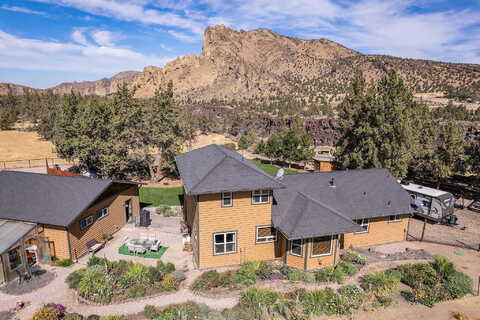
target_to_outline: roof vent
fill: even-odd
[[[363,195],[366,196],[367,194],[366,190],[365,192],[364,190]]]
[[[335,182],[334,177],[331,177],[329,182],[330,186],[331,187],[335,187]]]
[[[391,201],[388,201],[387,204],[388,207],[392,206],[391,205]]]

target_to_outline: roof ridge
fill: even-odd
[[[350,218],[345,216],[344,214],[319,201],[300,191],[297,191],[297,193],[301,194],[307,198],[308,200],[312,201],[325,208],[326,208],[339,216],[351,222],[353,222],[353,219]]]
[[[193,187],[189,190],[187,191],[191,193],[194,189],[202,183],[209,175],[211,173],[222,163],[224,162],[227,157],[227,155],[226,154],[222,152],[224,155],[223,159],[221,160],[208,171]]]
[[[273,181],[285,187],[287,187],[285,185],[265,172],[254,165],[256,167],[254,168],[249,166],[243,161],[240,160],[232,156],[226,152],[225,153],[226,150],[222,147],[221,147],[216,144],[212,144],[217,148],[222,151],[222,152],[225,156],[226,157],[230,158],[241,164],[245,167],[252,169],[268,178]],[[242,158],[243,159],[250,162],[250,160],[246,159],[244,156],[237,152]],[[255,168],[258,169],[259,170],[255,170]]]
[[[120,181],[115,181],[111,179],[106,179],[92,178],[85,176],[70,176],[51,174],[46,173],[30,172],[21,171],[7,170],[0,170],[0,174],[3,173],[11,173],[16,174],[33,175],[47,177],[69,178],[78,179],[80,178],[86,181],[103,181],[118,182]]]

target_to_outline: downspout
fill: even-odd
[[[305,250],[304,265],[304,269],[306,272],[308,265],[308,250],[310,241],[309,240],[311,239],[306,239],[305,243],[304,244],[305,248],[304,252]]]
[[[6,267],[4,263],[3,262],[3,254],[4,253],[0,254],[0,262],[2,266],[2,270],[4,282],[7,283],[8,281],[7,276],[5,271],[5,267]]]
[[[334,267],[336,265],[337,257],[337,253],[339,242],[338,240],[339,238],[337,234],[335,241],[334,252],[334,258],[333,263]]]
[[[77,258],[78,257],[75,257],[75,261],[74,259],[73,255],[72,257],[71,241],[69,228],[67,226],[66,230],[67,234],[67,239],[69,251],[70,258],[76,262],[78,261]]]

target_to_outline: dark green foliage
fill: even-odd
[[[390,296],[398,287],[401,277],[401,272],[395,271],[381,271],[370,274],[365,275],[362,279],[361,286],[365,291],[373,295],[378,298]]]
[[[315,280],[318,282],[335,282],[340,284],[345,282],[346,278],[346,275],[342,268],[339,268],[331,266],[326,266],[328,267],[325,267],[315,271]]]
[[[473,286],[472,279],[463,273],[456,271],[448,276],[445,280],[445,287],[451,295],[453,299],[461,298],[466,295],[473,293],[472,288]]]
[[[12,95],[13,94],[9,94],[5,96],[0,96],[0,130],[5,130],[9,129],[14,125],[18,118],[19,114],[17,108],[18,98]]]
[[[64,259],[56,261],[56,265],[60,266],[61,267],[68,267],[72,265],[73,263],[72,259],[68,258],[69,259]]]
[[[64,317],[63,319],[66,320],[84,320],[84,318],[81,314],[75,313],[67,313]]]
[[[159,311],[159,315],[154,320],[180,320],[178,319],[187,320],[195,320],[202,319],[202,311],[200,305],[194,302],[186,302],[186,303],[174,305],[171,305]]]
[[[345,261],[342,261],[338,263],[335,268],[342,270],[342,272],[349,276],[353,276],[354,275],[359,271],[357,267],[353,264]]]
[[[157,260],[157,269],[162,272],[170,273],[175,271],[175,266],[174,264],[169,262],[165,263],[163,261],[159,260],[158,262]]]
[[[411,92],[405,85],[403,79],[392,69],[387,75],[371,87],[367,87],[362,74],[357,74],[348,95],[339,107],[339,113],[342,136],[337,145],[337,159],[344,168],[352,169],[361,168],[376,168],[380,167],[389,169],[393,175],[399,178],[405,177],[409,165],[424,151],[423,139],[427,136],[426,131],[426,116],[428,112],[427,107],[416,102]]]
[[[100,320],[101,318],[100,316],[92,314],[93,315],[89,315],[86,320]]]
[[[337,291],[348,304],[351,308],[356,309],[360,309],[360,308],[366,300],[367,298],[365,294],[362,289],[355,285],[348,285],[346,286],[340,287]]]
[[[239,149],[243,150],[247,149],[253,145],[257,139],[257,138],[254,132],[250,130],[248,130],[242,134],[238,142],[238,145]]]
[[[85,268],[81,268],[71,273],[67,276],[66,281],[71,289],[77,289],[81,279],[82,279],[83,276],[86,269]]]
[[[275,304],[280,300],[281,294],[277,292],[266,289],[249,288],[245,291],[240,300],[240,307],[249,312],[253,317],[253,319],[268,319],[270,314],[274,313],[274,308]]]
[[[136,287],[132,287],[128,288],[127,292],[127,296],[130,298],[139,298],[145,296],[146,292],[146,291],[145,287],[141,286],[134,286]]]

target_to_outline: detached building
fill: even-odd
[[[343,248],[366,246],[405,240],[408,221],[411,214],[410,199],[409,195],[386,169],[356,170],[294,174],[276,178],[267,174],[235,152],[214,144],[176,156],[176,160],[184,186],[185,195],[184,218],[191,234],[194,262],[199,269],[239,264],[252,260],[280,260],[292,267],[309,270],[336,263],[340,252]]]
[[[131,182],[96,179],[9,171],[0,171],[0,282],[11,280],[17,270],[24,273],[28,265],[38,261],[47,262],[53,257],[60,259],[70,258],[74,260],[88,252],[92,243],[101,242],[103,234],[113,234],[140,213],[138,184]]]

